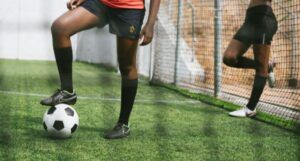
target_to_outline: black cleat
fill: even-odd
[[[54,106],[58,104],[65,103],[63,104],[74,105],[76,103],[77,97],[76,93],[74,90],[73,93],[69,93],[68,91],[57,89],[53,95],[49,97],[42,100],[41,100],[40,104],[47,106]]]
[[[126,125],[121,123],[117,123],[117,125],[110,131],[104,136],[104,138],[109,139],[118,139],[123,138],[127,136],[129,136],[130,132],[130,128]]]

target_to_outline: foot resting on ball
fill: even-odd
[[[123,138],[129,135],[130,133],[130,128],[126,125],[121,123],[117,123],[117,125],[110,131],[104,136],[104,138],[109,139],[116,139]]]
[[[41,101],[40,103],[43,105],[48,106],[54,106],[58,104],[65,103],[63,104],[74,105],[76,103],[77,97],[76,92],[74,91],[71,93],[67,91],[58,89],[54,92],[54,94],[49,97],[42,100]]]
[[[230,116],[239,117],[254,117],[256,114],[256,109],[252,110],[248,109],[247,107],[243,107],[243,108],[237,110],[229,113]]]

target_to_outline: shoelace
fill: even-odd
[[[52,96],[52,97],[57,95],[61,93],[62,91],[60,89],[56,89],[53,95]]]

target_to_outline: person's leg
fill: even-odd
[[[232,39],[224,53],[223,59],[223,63],[227,65],[228,66],[238,68],[246,68],[255,69],[255,61],[249,58],[243,56],[246,52],[249,49],[250,45],[247,45],[237,40],[233,39]]]
[[[107,139],[113,139],[122,138],[128,136],[130,133],[130,129],[128,125],[129,119],[133,106],[135,98],[137,92],[138,82],[138,77],[136,65],[136,55],[138,43],[138,40],[131,39],[125,38],[117,37],[117,51],[118,57],[119,67],[121,74],[122,79],[121,86],[121,107],[118,122],[116,126],[104,136]]]
[[[254,81],[253,86],[252,92],[248,103],[247,106],[247,108],[253,111],[255,108],[261,96],[267,81],[269,66],[269,65],[270,45],[253,45],[253,49],[255,58],[256,66],[256,73]]]
[[[59,103],[64,103],[74,105],[76,102],[77,97],[76,94],[73,90],[72,73],[72,62],[73,60],[71,42],[70,37],[74,34],[80,31],[96,26],[100,22],[99,18],[87,10],[82,7],[79,7],[75,9],[67,12],[61,16],[53,23],[51,28],[53,40],[53,45],[56,61],[61,83],[61,89],[56,91],[53,95],[47,98],[43,99],[40,103],[47,106],[53,106]]]
[[[118,37],[117,40],[117,48],[119,67],[121,74],[122,79],[121,86],[121,107],[120,114],[118,122],[123,124],[128,125],[129,118],[131,113],[135,98],[137,91],[138,81],[138,77],[136,65],[136,54],[138,42],[138,40],[133,40],[126,38],[122,38]]]
[[[96,26],[99,22],[98,17],[93,14],[82,7],[77,8],[77,9],[67,12],[61,16],[53,23],[51,28],[53,40],[53,46],[58,69],[61,82],[61,90],[65,90],[72,93],[73,92],[72,77],[72,53],[71,42],[70,37],[74,34],[80,31]]]
[[[136,95],[138,86],[138,77],[136,63],[136,55],[138,44],[139,37],[144,18],[145,10],[127,9],[122,10],[116,9],[108,9],[109,31],[117,36],[117,52],[119,65],[119,69],[121,74],[122,81],[121,82],[121,105],[119,117],[118,121],[114,128],[105,134],[105,139],[113,139],[124,138],[130,134],[130,129],[128,125],[129,120],[130,116],[132,110]]]
[[[269,63],[270,45],[260,45],[256,44],[258,45],[253,45],[254,57],[255,62],[256,66],[255,67],[256,73],[250,98],[248,104],[244,107],[235,111],[229,113],[229,115],[237,117],[247,117],[245,116],[251,117],[256,115],[256,106],[261,96],[265,86],[267,79],[269,67]]]

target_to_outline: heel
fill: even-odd
[[[70,105],[75,105],[77,101],[77,98],[76,98],[71,101],[67,103]]]

